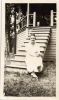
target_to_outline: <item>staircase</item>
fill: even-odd
[[[12,68],[14,70],[15,69],[26,70],[25,56],[26,56],[25,46],[29,43],[30,37],[31,32],[32,33],[35,34],[36,38],[35,42],[39,44],[41,48],[41,52],[44,60],[44,56],[48,43],[51,31],[51,28],[49,27],[37,27],[35,28],[30,29],[32,28],[30,28],[28,32],[30,32],[28,34],[28,38],[25,39],[27,40],[25,40],[23,45],[21,45],[21,46],[17,52],[17,55],[16,53],[14,57],[10,59],[10,63],[8,64],[6,64],[7,69],[8,68]]]

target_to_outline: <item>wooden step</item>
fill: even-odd
[[[35,40],[36,43],[48,43],[48,40]],[[29,40],[25,40],[27,41],[24,41],[24,43],[29,43]]]
[[[37,34],[49,34],[51,32],[45,31],[41,31],[43,32],[37,31],[29,31],[30,34],[34,33]]]
[[[11,61],[11,65],[21,66],[25,66],[26,64],[25,65],[25,60],[21,61],[14,59],[9,60]]]
[[[22,66],[24,67],[19,66],[21,67],[17,66],[19,67],[15,66],[13,68],[11,64],[10,66],[6,66],[5,69],[5,71],[15,73],[27,73],[26,67]]]
[[[39,28],[41,27],[37,28],[33,28],[29,30],[50,30],[50,28],[45,28],[43,27]]]
[[[19,52],[23,53],[24,54],[19,56],[21,57],[25,57],[26,56],[26,52],[25,54],[26,50],[24,50],[24,48],[18,51]],[[44,53],[46,51],[46,47],[42,47],[41,46],[40,51]]]
[[[49,37],[38,37],[40,36],[36,37],[36,40],[49,40]],[[30,40],[30,37],[29,37],[25,40]]]
[[[21,48],[17,51],[22,52],[26,52],[25,48]]]
[[[25,57],[26,53],[24,51],[24,55],[23,52],[20,52],[14,55],[17,56],[15,57],[20,56]]]
[[[17,54],[19,55],[16,54],[15,56],[15,60],[24,61],[26,55],[21,55]]]
[[[22,46],[19,50],[19,52],[23,52],[24,54],[24,51],[26,55],[25,45],[23,48]],[[45,44],[41,45],[40,44],[40,49],[43,50],[47,47],[46,46]]]
[[[44,30],[45,31],[50,31],[50,28],[33,28],[35,29],[31,28],[33,29],[29,29],[29,31],[32,30],[33,31],[37,31],[35,30],[39,31],[37,30],[42,31]]]
[[[34,28],[35,27],[28,29],[30,30],[41,30],[39,29],[44,30],[50,30],[51,27],[36,27]]]
[[[9,64],[10,65],[6,65],[6,67],[13,68],[22,69],[26,69],[26,65],[21,65]]]
[[[37,27],[29,29],[30,30],[50,30],[51,27]]]
[[[51,34],[35,34],[35,37],[48,37],[49,39],[50,35]],[[30,36],[31,35],[27,36],[30,37]]]
[[[17,55],[24,55],[25,57],[26,53],[27,52],[20,50],[18,50],[17,53]]]
[[[26,59],[25,58],[24,56],[15,56],[15,58],[12,58],[10,59],[11,61],[22,62]]]
[[[37,27],[32,27],[32,29],[50,29],[52,27],[46,26],[47,27],[43,26],[41,28],[41,26]]]
[[[41,47],[46,47],[47,46],[46,43],[39,43],[38,45]],[[28,44],[25,43],[26,44],[21,46],[24,47]]]

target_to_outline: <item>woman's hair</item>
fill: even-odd
[[[31,33],[30,35],[30,39],[32,35],[33,36],[35,37],[35,34]]]
[[[35,34],[31,33],[33,34],[30,35],[35,37]]]
[[[36,40],[35,34],[32,33],[30,36],[30,40],[33,35]]]

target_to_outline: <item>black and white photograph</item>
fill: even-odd
[[[24,3],[26,2],[22,3],[20,2],[18,3],[5,3],[5,36],[4,61],[4,86],[3,93],[5,97],[11,96],[12,97],[56,97],[56,38],[57,20],[57,3],[34,3]]]

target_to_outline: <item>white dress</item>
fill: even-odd
[[[40,46],[36,44],[34,45],[33,46],[30,42],[26,47],[26,59],[25,59],[27,67],[27,71],[30,72],[41,72],[43,68],[42,56],[40,54]]]

